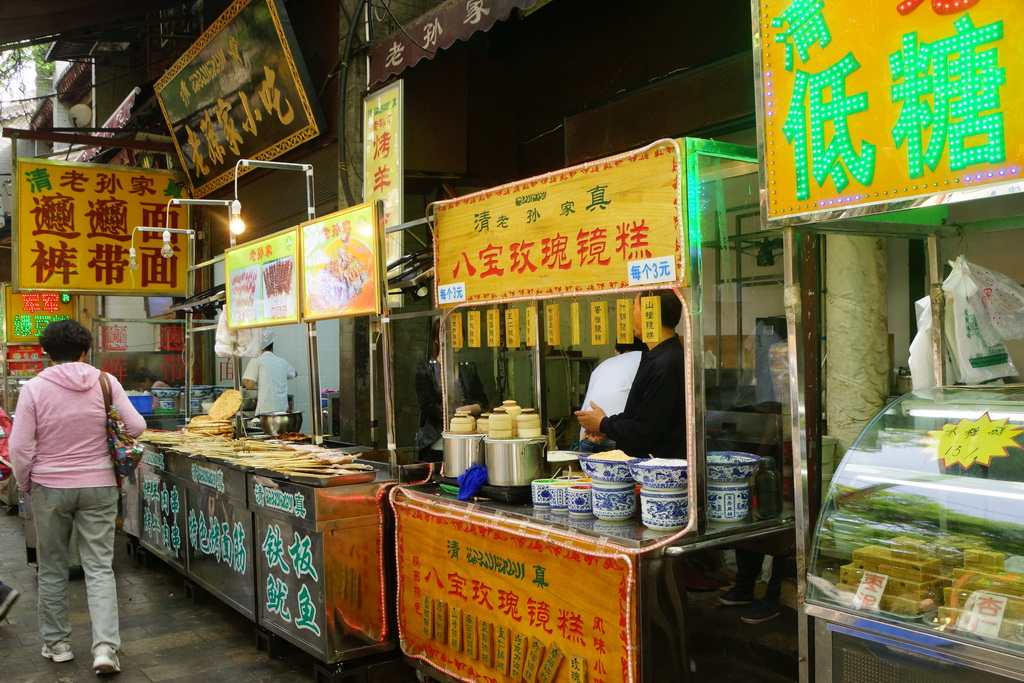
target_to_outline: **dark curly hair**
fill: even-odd
[[[44,350],[53,362],[66,361],[78,361],[84,353],[89,351],[93,342],[93,336],[87,328],[75,320],[66,319],[49,323],[40,336],[39,341]]]

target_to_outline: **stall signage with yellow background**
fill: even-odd
[[[163,244],[160,232],[139,232],[132,236],[136,226],[189,228],[188,211],[183,207],[173,207],[167,212],[167,201],[182,196],[176,174],[165,171],[81,163],[18,159],[15,175],[17,208],[15,288],[22,291],[69,291],[80,293],[168,295],[186,295],[190,244],[187,234],[171,234],[172,257],[161,256]],[[139,270],[129,270],[129,250],[134,243]]]
[[[446,201],[434,203],[437,303],[441,306],[488,301],[548,297],[686,280],[681,253],[685,253],[680,194],[680,153],[676,142],[660,141],[647,148]]]
[[[403,223],[404,206],[403,133],[403,85],[401,80],[369,95],[363,101],[364,140],[363,156],[364,160],[364,200],[368,202],[378,200],[382,201],[382,223],[385,228]],[[402,232],[396,232],[385,237],[386,262],[391,263],[403,255]]]
[[[381,235],[375,201],[347,208],[299,226],[303,265],[302,316],[305,321],[363,315],[379,314],[381,310]]]
[[[299,297],[298,273],[300,268],[298,261],[298,235],[296,227],[225,250],[226,288],[226,302],[228,327],[234,329],[294,323],[299,321],[298,301]]]
[[[989,197],[989,185],[1019,181],[1024,172],[1024,31],[1024,13],[1020,0],[911,0],[883,2],[856,0],[768,0],[756,4],[760,8],[762,112],[768,220],[844,209],[850,206],[899,202],[912,198],[961,190]]]
[[[407,656],[424,657],[445,672],[467,680],[507,683],[514,681],[632,681],[636,680],[635,583],[630,558],[601,553],[582,542],[571,548],[548,539],[534,538],[490,518],[453,519],[446,506],[412,500],[399,490],[392,496],[397,519],[398,615],[402,649]]]
[[[37,342],[39,336],[50,322],[73,318],[75,314],[75,298],[69,294],[56,292],[15,293],[8,287],[5,288],[4,317],[7,342]]]
[[[154,89],[195,195],[202,197],[233,180],[238,159],[270,160],[319,135],[317,103],[306,94],[313,91],[282,4],[276,0],[235,0],[158,80]]]

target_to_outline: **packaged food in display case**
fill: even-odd
[[[876,416],[843,456],[823,505],[808,571],[808,601],[874,618],[942,633],[946,636],[1023,650],[1024,641],[1024,386],[998,387],[939,387],[902,396]]]

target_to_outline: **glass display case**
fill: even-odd
[[[879,621],[892,631],[918,633],[954,646],[998,651],[1011,657],[999,667],[1018,671],[1024,648],[1024,385],[991,387],[945,387],[910,393],[893,402],[874,418],[849,449],[835,475],[822,510],[808,568],[808,613],[837,621],[844,612],[860,627]]]

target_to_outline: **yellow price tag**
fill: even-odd
[[[507,348],[518,348],[521,342],[520,335],[520,311],[516,308],[512,307],[507,309],[505,313],[506,343]]]
[[[452,348],[457,349],[463,348],[463,320],[462,313],[457,312],[452,314],[451,315],[450,324],[451,344]]]
[[[632,342],[634,336],[632,322],[632,316],[633,302],[629,299],[618,299],[616,302],[616,337],[617,343],[628,344]]]
[[[987,412],[975,420],[962,419],[957,424],[945,424],[941,430],[929,431],[930,438],[927,443],[936,449],[936,459],[942,462],[945,468],[957,465],[966,470],[976,463],[986,466],[990,464],[992,458],[1009,456],[1008,449],[1020,447],[1014,439],[1024,432],[1024,428],[1008,425],[1008,418],[992,420]]]
[[[591,340],[594,345],[603,345],[608,343],[608,302],[600,301],[591,303]]]
[[[570,306],[571,340],[571,345],[578,346],[581,344],[581,323],[580,306],[579,302],[573,301]]]
[[[537,307],[531,305],[526,308],[525,314],[526,322],[525,326],[526,328],[526,347],[537,346],[536,324],[537,316]]]
[[[480,333],[481,321],[481,313],[477,309],[466,313],[467,333],[467,340],[469,348],[479,348],[481,345],[481,337]]]
[[[641,298],[641,309],[642,341],[646,343],[651,342],[660,342],[661,328],[662,328],[661,319],[660,298],[655,296]]]
[[[546,305],[546,320],[547,334],[546,336],[548,345],[557,346],[561,344],[560,335],[561,326],[560,317],[560,307],[558,303]]]
[[[500,318],[500,311],[497,309],[488,309],[486,313],[487,329],[487,343],[488,347],[497,347],[501,345],[500,330],[501,325]]]

